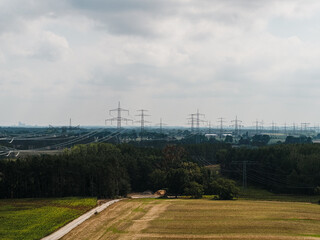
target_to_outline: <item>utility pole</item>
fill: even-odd
[[[243,161],[243,188],[246,189],[247,187],[247,161]]]
[[[264,120],[260,121],[260,133],[262,133],[264,129],[264,121],[262,121]]]
[[[142,118],[138,121],[136,122],[141,123],[141,134],[144,130],[145,123],[150,123],[150,122],[145,120],[145,117],[150,116],[152,115],[148,115],[144,113],[148,111],[149,110],[140,109],[142,110],[136,110],[141,113],[135,116],[139,116]]]
[[[163,123],[162,122],[162,118],[160,118],[160,132],[162,135],[162,129]]]
[[[301,135],[303,132],[304,129],[304,132],[307,136],[307,131],[308,125],[311,123],[309,123],[303,122],[305,123],[301,123]]]
[[[190,119],[192,121],[187,123],[191,125],[191,131],[193,134],[194,130],[194,123],[195,119],[194,118],[195,114],[189,114],[190,117],[186,119]]]
[[[200,119],[206,115],[199,113],[199,111],[197,108],[197,112],[192,114],[189,114],[191,117],[187,119],[191,119],[191,131],[193,132],[196,125],[196,130],[199,135],[200,131],[200,123],[202,123],[206,122],[206,121],[202,119]]]
[[[296,133],[296,126],[294,122],[293,124],[293,135],[297,134]]]
[[[249,161],[234,161],[230,163],[235,164],[242,164],[242,185],[243,189],[246,189],[247,187],[247,165],[250,164],[255,164],[255,162]]]
[[[275,133],[275,125],[276,125],[274,121],[272,121],[272,133]]]
[[[256,131],[256,136],[259,132],[259,121],[257,120],[254,122]]]
[[[235,119],[235,120],[230,121],[235,124],[231,125],[234,126],[235,130],[235,136],[238,136],[239,134],[239,130],[241,125],[239,125],[243,122],[242,121],[237,119],[237,115]]]
[[[284,126],[284,134],[287,135],[287,125],[285,121]]]
[[[223,123],[225,122],[224,118],[220,117],[219,119],[218,117],[218,121],[220,124],[220,141],[222,139],[223,131]]]
[[[163,126],[166,125],[168,125],[162,122],[162,118],[160,118],[160,123],[156,125],[159,125],[160,133],[161,134],[162,134]]]
[[[113,120],[114,121],[118,122],[117,123],[117,129],[120,130],[121,128],[121,122],[125,121],[127,123],[129,121],[133,121],[133,120],[126,118],[122,117],[121,114],[122,112],[126,112],[128,116],[129,114],[129,110],[123,109],[120,107],[120,100],[118,103],[118,108],[110,110],[109,109],[109,113],[112,117],[112,112],[117,112],[117,116],[115,117],[109,118],[111,119],[106,119],[105,122],[110,121],[112,125]]]
[[[199,113],[199,109],[197,109],[197,113],[193,114],[196,116],[196,125],[198,135],[200,132],[200,122],[205,122],[204,120],[200,119],[200,117],[204,117],[206,115]]]
[[[191,132],[194,132],[195,126],[196,128],[196,133],[197,131],[196,140],[195,138],[196,143],[200,143],[200,135],[199,137],[200,131],[200,123],[203,123],[207,121],[200,119],[206,115],[199,113],[199,112],[198,108],[196,113],[189,114],[190,118],[187,118],[191,120]],[[189,123],[190,125],[190,122]]]

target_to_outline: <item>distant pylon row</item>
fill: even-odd
[[[117,129],[121,129],[122,122],[134,122],[139,123],[141,127],[141,131],[144,131],[145,124],[151,122],[146,120],[145,118],[151,116],[145,113],[149,111],[144,109],[136,110],[140,113],[134,116],[139,116],[141,120],[135,121],[127,117],[123,117],[121,113],[126,113],[127,116],[129,116],[129,110],[121,108],[119,100],[118,107],[109,111],[109,113],[112,117],[105,120],[105,125],[108,121],[112,123],[111,124],[115,121],[117,124]],[[255,129],[256,134],[260,134],[264,131],[268,131],[270,133],[276,133],[280,130],[286,134],[290,133],[295,134],[299,131],[298,129],[299,125],[294,123],[290,128],[287,123],[284,123],[283,128],[277,127],[277,125],[273,120],[269,128],[264,128],[264,122],[256,120],[253,125],[246,128],[250,130]],[[204,120],[205,114],[200,113],[198,108],[196,113],[192,113],[188,115],[188,122],[191,126],[191,132],[200,132],[200,125],[206,126],[205,125],[209,126],[209,133],[211,133],[211,122]],[[242,125],[242,121],[236,116],[234,120],[231,121],[232,124],[230,126],[226,126],[226,129],[234,128],[234,135],[239,136],[240,134],[240,130],[244,128],[244,125]],[[219,125],[217,130],[216,128],[217,133],[221,138],[224,132],[224,123],[226,122],[224,118],[220,117],[218,120]],[[308,132],[310,123],[304,122],[301,125],[300,132],[304,133]],[[160,132],[162,132],[163,125],[167,125],[162,122],[162,118],[160,118],[160,123],[156,124],[160,127]],[[314,127],[314,132],[320,132],[319,124],[318,127]],[[116,116],[111,115],[116,111]],[[70,124],[71,126],[71,119]]]
[[[113,116],[114,117],[105,120],[105,124],[109,121],[110,121],[112,125],[113,120],[117,122],[117,129],[119,129],[121,128],[121,124],[122,122],[126,122],[126,124],[129,122],[134,122],[132,119],[126,118],[127,117],[122,117],[122,112],[128,113],[127,114],[128,117],[129,115],[129,110],[121,108],[120,104],[120,100],[118,103],[118,108],[110,110],[109,111],[109,115],[112,115],[113,112],[117,112],[117,116]],[[148,121],[144,118],[152,115],[148,115],[144,113],[148,111],[149,110],[141,109],[136,111],[141,112],[137,115],[134,116],[140,116],[140,120],[136,121],[134,121],[141,124],[141,132],[144,131],[145,122],[146,123],[150,123],[150,121]],[[162,119],[160,121],[160,128],[162,132],[162,124],[163,126]]]

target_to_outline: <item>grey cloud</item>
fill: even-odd
[[[143,88],[147,83],[142,82],[143,79],[147,79],[154,75],[156,71],[159,71],[155,67],[143,64],[126,64],[128,65],[116,66],[111,66],[107,69],[100,67],[96,67],[91,70],[90,77],[82,82],[83,84],[92,86],[101,87],[107,87],[117,91],[125,91],[123,92],[131,91],[137,88]]]
[[[161,1],[139,0],[94,0],[90,1],[84,0],[70,0],[70,2],[73,6],[77,8],[84,9],[85,11],[90,10],[108,12],[117,12],[140,11],[153,11],[151,12],[159,11],[159,9],[163,8],[169,4],[173,2],[173,1]]]

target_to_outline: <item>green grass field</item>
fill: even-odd
[[[320,195],[301,195],[281,194],[275,194],[265,190],[251,187],[250,187],[246,189],[241,189],[239,196],[240,201],[241,200],[258,200],[273,201],[294,202],[303,202],[314,203],[318,203],[320,199]]]
[[[60,199],[16,199],[0,200],[0,239],[39,239],[47,235],[72,220],[81,215],[96,205],[96,198],[62,198]]]

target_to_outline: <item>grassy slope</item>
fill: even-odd
[[[96,198],[63,198],[61,199],[24,199],[0,200],[0,239],[39,239],[47,235],[63,225],[81,215],[96,205]]]

